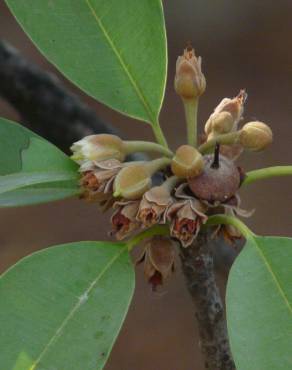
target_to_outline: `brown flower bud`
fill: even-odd
[[[202,172],[204,164],[203,158],[200,152],[195,148],[191,146],[187,145],[181,145],[177,150],[173,159],[171,163],[171,169],[174,175],[180,178],[186,178],[198,176]]]
[[[85,161],[103,161],[109,159],[116,159],[122,162],[125,158],[125,150],[123,142],[119,137],[115,135],[105,134],[100,134],[98,135],[92,135],[84,137],[83,139],[74,143],[70,148],[73,153],[71,157],[72,159],[81,164]]]
[[[141,256],[136,263],[138,264],[144,261],[144,272],[145,276],[151,285],[154,291],[158,285],[162,285],[165,281],[171,274],[174,270],[174,266],[175,252],[174,247],[172,241],[168,238],[160,236],[155,236],[146,243],[145,247]]]
[[[134,164],[129,166],[122,169],[117,176],[114,183],[114,196],[119,196],[131,200],[140,198],[147,190],[151,188],[152,181],[147,166],[142,164]]]
[[[272,143],[273,137],[272,131],[269,126],[262,122],[254,121],[255,122],[250,122],[244,125],[241,130],[240,135],[240,142],[243,147],[250,150],[255,151],[259,151],[263,150]]]
[[[188,48],[184,50],[183,55],[178,57],[176,65],[176,72],[174,85],[177,93],[179,95],[184,99],[195,99],[202,95],[206,88],[206,81],[204,76],[201,70],[201,57],[196,58],[194,50]]]
[[[214,166],[214,155],[204,155],[204,161],[205,163],[203,172],[199,176],[189,179],[188,182],[190,188],[193,194],[199,199],[211,202],[224,202],[234,195],[240,186],[240,174],[238,169],[235,165],[234,162],[221,155],[216,166]]]
[[[117,208],[111,218],[111,222],[113,229],[112,235],[113,233],[118,240],[124,239],[132,232],[138,228],[140,224],[137,222],[136,217],[139,205],[139,201],[128,201],[126,202],[117,202],[114,204],[114,208]]]

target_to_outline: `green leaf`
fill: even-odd
[[[110,0],[53,0],[47,1],[27,0],[23,1],[15,0],[6,0],[7,4],[24,30],[44,55],[68,78],[90,95],[109,106],[127,115],[152,123],[156,122],[161,106],[165,88],[167,63],[165,25],[161,0],[126,0],[122,1]]]
[[[74,195],[78,195],[80,190],[76,186],[76,182],[72,181],[65,181],[63,182],[57,182],[41,184],[36,185],[22,188],[17,190],[7,192],[0,195],[0,207],[16,207],[44,203],[54,201],[71,197]]]
[[[230,272],[227,289],[227,314],[228,328],[232,352],[235,360],[237,370],[292,370],[292,362],[291,346],[292,342],[292,239],[276,237],[255,237],[249,236],[245,247],[236,260]]]
[[[19,172],[70,171],[76,172],[78,167],[73,161],[60,150],[52,144],[48,142],[31,131],[18,124],[3,118],[0,118],[0,149],[1,153],[0,160],[0,175],[5,175]]]
[[[49,171],[51,172],[22,172],[14,174],[2,176],[0,178],[0,194],[32,185],[47,183],[51,183],[55,181],[61,181],[77,179],[78,177],[78,173],[70,172],[55,172]]]
[[[4,370],[47,370],[51,369],[70,370],[97,370],[102,369],[109,355],[127,312],[134,288],[134,275],[133,268],[126,245],[122,243],[96,242],[81,242],[67,244],[46,249],[23,259],[4,274],[0,279],[0,320],[1,324],[0,339],[1,354],[0,359],[0,368]]]
[[[79,190],[77,179],[78,179],[77,171],[78,167],[72,160],[56,147],[24,127],[0,117],[0,149],[1,153],[0,160],[0,189],[0,207],[13,206],[32,204],[61,199],[78,194]],[[35,184],[48,183],[50,186],[39,187]],[[18,188],[25,188],[25,191],[19,191]],[[49,194],[49,189],[53,189],[52,194]],[[36,194],[32,191],[36,188]]]

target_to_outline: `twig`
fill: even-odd
[[[212,250],[207,234],[201,234],[191,246],[187,248],[181,248],[181,259],[183,272],[185,276],[187,287],[195,305],[196,315],[198,323],[200,339],[200,344],[205,360],[205,368],[208,370],[234,370],[235,366],[230,352],[224,308],[216,282],[215,277]]]

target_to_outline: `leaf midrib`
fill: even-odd
[[[155,115],[150,106],[148,102],[137,82],[127,67],[125,62],[122,57],[119,51],[106,29],[89,0],[85,0],[89,8],[92,15],[96,21],[105,38],[116,56],[121,66],[128,78],[135,92],[142,104],[149,118],[149,122],[155,125],[156,123],[156,119]]]
[[[259,246],[256,239],[253,239],[253,244],[254,244],[259,255],[262,259],[267,269],[271,276],[273,281],[277,288],[277,290],[282,297],[287,307],[290,314],[292,315],[292,308],[288,299],[288,298],[285,293],[281,286],[281,285],[275,273],[274,273],[272,268],[265,256],[262,250]]]
[[[29,370],[36,370],[36,367],[41,361],[49,349],[58,339],[62,334],[64,329],[68,323],[74,316],[78,310],[84,303],[79,297],[77,302],[66,317],[64,319],[49,341],[47,343],[44,348],[41,352],[39,356],[32,365]],[[121,250],[115,255],[112,258],[98,275],[95,280],[92,281],[82,295],[89,297],[92,290],[95,286],[100,280],[107,271],[114,263],[127,249],[127,245],[123,246],[125,247],[121,247]]]
[[[73,180],[77,180],[78,176],[78,172],[68,171],[48,171],[46,172],[21,172],[0,176],[0,194],[4,194],[4,193],[35,185],[56,182],[62,181]]]

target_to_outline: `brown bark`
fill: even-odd
[[[216,284],[213,259],[212,247],[211,243],[206,234],[200,234],[193,244],[187,248],[181,248],[181,253],[182,269],[185,276],[187,287],[195,306],[195,314],[198,324],[200,339],[200,345],[205,361],[205,368],[208,370],[234,370],[235,367],[230,350],[228,338],[226,321],[224,312],[224,308],[217,284]]]

